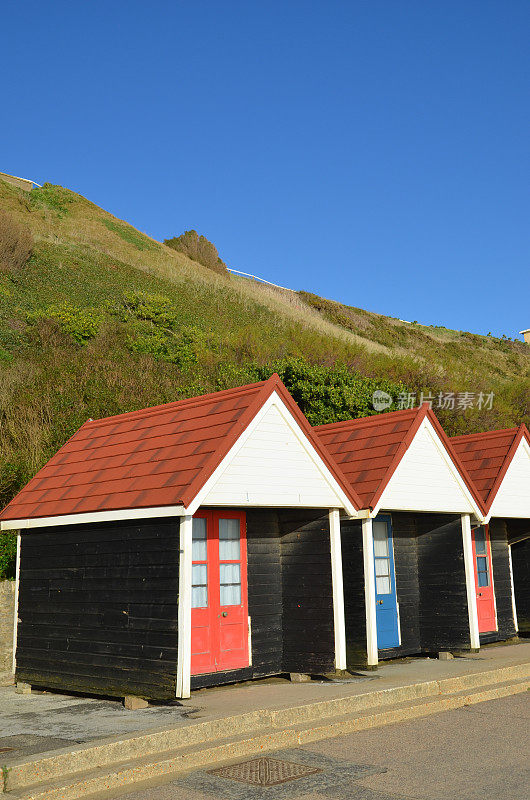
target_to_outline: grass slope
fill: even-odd
[[[159,243],[81,197],[61,187],[46,185],[27,194],[0,181],[0,207],[32,229],[36,244],[30,262],[19,273],[0,272],[0,504],[6,501],[88,417],[99,417],[244,383],[279,370],[312,423],[371,413],[370,394],[377,385],[388,391],[494,391],[494,408],[440,413],[449,434],[517,424],[530,418],[530,350],[523,343],[404,323],[301,292],[281,292],[244,279],[219,275]]]

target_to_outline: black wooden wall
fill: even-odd
[[[420,619],[422,652],[438,652],[442,650],[470,649],[470,637],[466,582],[461,521],[460,515],[455,516],[432,514],[419,514],[416,519],[418,538],[418,563],[420,586]]]
[[[518,621],[519,633],[524,636],[530,636],[530,538],[522,541],[512,544],[512,563],[516,609]]]
[[[509,550],[506,520],[497,518],[492,518],[489,524],[489,530],[491,547],[493,578],[496,607],[498,631],[480,635],[480,644],[496,641],[501,641],[516,636],[516,630],[513,616],[512,593],[512,587],[509,563]]]
[[[173,520],[161,519],[134,523],[126,522],[52,528],[22,533],[17,660],[17,680],[48,687],[99,694],[123,696],[129,694],[162,699],[174,698],[177,657],[178,618],[179,524]]]
[[[248,579],[248,609],[251,622],[252,663],[250,667],[223,673],[191,676],[192,689],[290,672],[314,673],[319,674],[334,670],[334,626],[332,596],[330,542],[328,512],[321,510],[248,509],[246,513],[247,525]]]
[[[343,573],[347,667],[352,668],[365,666],[367,659],[365,595],[364,590],[364,570],[361,522],[356,520],[341,520],[341,542]]]
[[[279,511],[283,608],[283,672],[319,673],[333,671],[335,651],[334,640],[334,623],[329,524],[328,514],[323,515],[321,511]]]
[[[401,512],[396,512],[391,514],[394,548],[394,554],[397,597],[399,605],[399,610],[401,645],[396,648],[380,651],[381,657],[388,658],[400,657],[421,652],[422,646],[420,627],[420,604],[418,550],[418,543],[415,515]]]
[[[399,606],[401,646],[379,651],[379,659],[393,658],[422,653],[437,652],[444,649],[468,649],[470,644],[463,548],[460,516],[391,512],[394,543],[394,554],[397,596]],[[342,520],[341,528],[347,655],[348,667],[366,666],[366,633],[364,587],[364,575],[361,522]]]

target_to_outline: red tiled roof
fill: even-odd
[[[427,417],[435,429],[480,508],[481,503],[468,475],[459,460],[439,422],[428,403],[424,403],[420,408],[385,413],[343,422],[329,424],[314,427],[318,434],[335,459],[340,468],[360,496],[363,508],[375,508],[383,492],[412,441],[422,422]]]
[[[504,429],[454,437],[451,438],[452,445],[469,474],[488,511],[491,506],[508,468],[522,438],[526,437],[530,444],[530,436],[527,427],[523,424],[517,428]]]
[[[0,520],[13,520],[113,510],[189,504],[225,456],[269,396],[276,391],[289,408],[317,451],[355,507],[360,507],[357,496],[313,431],[306,419],[277,375],[267,381],[85,423],[1,512]]]

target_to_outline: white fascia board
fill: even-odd
[[[344,513],[341,515],[341,519],[350,520],[359,520],[371,518],[373,517],[373,514],[369,508],[365,508],[358,511],[353,515],[347,514],[349,513]]]
[[[115,521],[144,519],[160,517],[168,517],[183,516],[187,511],[182,505],[177,506],[168,506],[134,509],[123,509],[108,511],[64,515],[30,519],[8,520],[0,522],[0,531],[11,530],[18,530],[36,528],[104,522]]]
[[[194,514],[247,440],[253,431],[271,407],[274,405],[299,442],[306,451],[317,468],[337,496],[337,507],[341,508],[349,515],[356,518],[358,514],[357,510],[353,505],[315,449],[277,392],[273,392],[256,414],[198,493],[187,509],[187,513]]]
[[[459,486],[462,492],[471,506],[473,516],[483,525],[485,521],[484,515],[477,504],[467,485],[453,461],[436,431],[428,419],[426,417],[423,421],[416,432],[415,437],[423,430],[427,431],[439,452]],[[378,503],[371,513],[371,517],[375,518],[382,509],[388,509],[385,505],[385,495],[392,479],[398,470],[400,465],[399,464],[389,481]],[[419,510],[413,507],[398,510],[408,512],[416,512]],[[449,510],[447,513],[453,513]],[[409,447],[413,444],[410,442]]]
[[[522,438],[509,466],[500,485],[493,501],[490,509],[485,520],[486,525],[492,517],[496,516],[495,510],[497,499],[503,490],[503,486],[509,473],[513,463],[520,449],[523,450],[530,461],[530,445],[526,439],[527,438]],[[529,511],[528,518],[530,518],[530,502],[529,505]],[[508,517],[504,512],[501,517]],[[519,515],[512,517],[513,518],[521,518]]]

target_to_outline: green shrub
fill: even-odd
[[[123,301],[120,305],[118,313],[123,321],[126,317],[123,313],[131,315],[140,320],[148,320],[159,326],[173,330],[176,330],[179,326],[180,321],[178,312],[172,300],[168,296],[138,291],[136,292],[125,292]]]
[[[13,533],[0,533],[0,580],[15,579],[16,563],[17,539],[17,535]]]
[[[226,274],[227,270],[226,266],[219,256],[215,245],[194,230],[189,230],[179,236],[164,240],[164,244],[179,252],[183,253],[193,260],[221,274]]]
[[[31,256],[33,245],[33,238],[29,229],[25,226],[21,224],[13,217],[0,209],[0,272],[16,273],[25,265]]]
[[[196,338],[192,332],[184,329],[177,335],[155,328],[138,330],[132,335],[127,335],[126,342],[128,349],[132,352],[152,356],[156,359],[176,364],[182,367],[197,363],[198,358],[195,346]]]
[[[243,382],[257,380],[265,380],[276,371],[291,394],[312,425],[324,424],[372,415],[378,413],[373,406],[373,393],[377,390],[382,390],[392,396],[394,403],[387,410],[396,410],[398,395],[409,390],[403,383],[363,376],[344,363],[337,363],[332,366],[310,364],[304,358],[289,358],[278,362],[237,373],[237,367],[234,374]],[[221,379],[227,374],[221,373]]]
[[[94,309],[77,307],[66,300],[60,303],[51,305],[44,309],[29,313],[26,318],[29,323],[33,323],[47,319],[55,321],[63,331],[69,335],[79,344],[83,344],[97,335],[102,321],[102,314]]]

